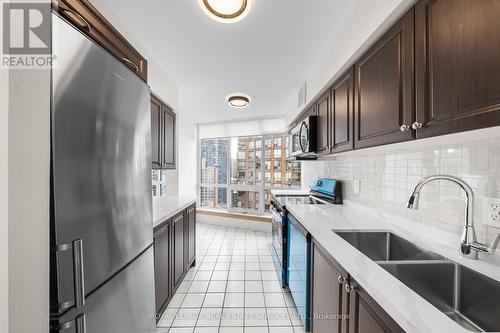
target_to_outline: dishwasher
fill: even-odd
[[[309,332],[310,326],[310,289],[311,249],[311,236],[303,226],[292,216],[288,214],[288,287],[293,299],[305,332]]]

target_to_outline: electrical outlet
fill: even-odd
[[[493,198],[483,197],[483,224],[494,227],[500,228],[500,198]]]
[[[353,185],[354,188],[353,189],[354,194],[360,194],[360,180],[354,180]]]

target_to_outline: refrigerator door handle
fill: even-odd
[[[77,309],[83,307],[85,304],[85,292],[84,283],[83,248],[83,239],[79,239],[72,242],[73,246],[73,266],[74,288],[75,306]]]
[[[86,317],[84,313],[82,313],[75,318],[76,326],[76,333],[86,333]]]
[[[74,320],[67,321],[63,323],[59,324],[54,324],[51,328],[50,332],[59,333],[61,333],[74,327],[75,329],[75,333],[86,333],[86,317],[84,313],[80,313],[82,314],[77,315]]]
[[[71,242],[73,243],[61,244],[56,246],[56,251],[65,251],[72,250],[73,268],[74,297],[74,304],[77,309],[83,307],[85,303],[84,264],[83,263],[83,239],[78,239]],[[58,311],[63,310],[71,306],[71,302],[63,302],[58,305]]]

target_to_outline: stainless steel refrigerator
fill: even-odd
[[[151,138],[149,102],[150,90],[144,82],[124,65],[58,16],[52,14],[53,36],[52,47],[55,58],[52,71],[51,148],[51,299],[51,332],[126,333],[150,332],[155,330],[155,309],[152,234],[151,159]]]

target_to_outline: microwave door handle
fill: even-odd
[[[299,146],[302,153],[304,153],[304,149],[302,143],[302,130],[305,124],[305,120],[300,126],[299,133]]]

